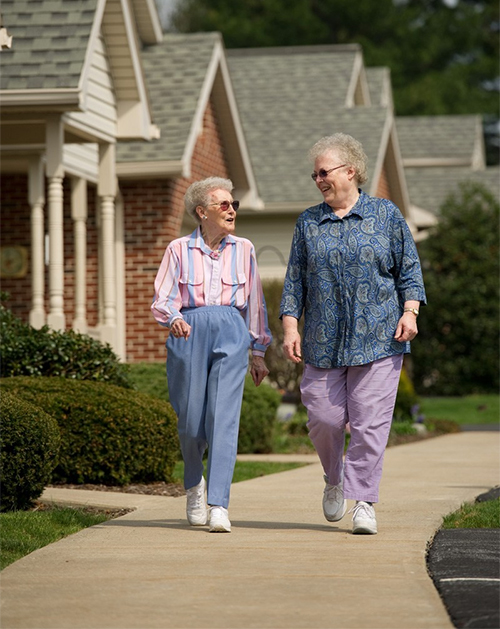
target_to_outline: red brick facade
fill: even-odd
[[[204,116],[203,129],[196,144],[191,165],[192,177],[188,179],[121,180],[119,184],[124,206],[125,258],[126,362],[154,362],[163,361],[166,356],[165,350],[166,330],[157,324],[150,313],[154,279],[165,249],[169,242],[179,235],[183,217],[183,195],[191,182],[210,176],[229,177],[228,168],[214,107],[209,102]],[[24,173],[2,176],[1,245],[21,245],[30,250],[31,235],[27,177]],[[87,250],[87,317],[89,326],[96,326],[98,321],[98,278],[96,204],[96,186],[88,185]],[[64,308],[67,327],[71,328],[74,317],[74,243],[70,201],[71,196],[70,179],[64,179]],[[27,322],[31,305],[31,268],[24,278],[3,278],[1,288],[12,296],[7,305],[19,316]],[[48,312],[48,278],[46,270],[46,312]]]

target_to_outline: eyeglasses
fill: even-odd
[[[345,164],[338,166],[328,170],[322,169],[319,170],[318,173],[312,172],[311,177],[315,182],[319,176],[321,179],[325,179],[328,175],[331,172],[338,169],[343,167],[347,165]]]
[[[239,207],[240,203],[238,200],[234,200],[230,202],[226,200],[219,203],[211,203],[207,205],[210,206],[218,206],[218,208],[222,211],[227,211],[231,205],[235,211],[237,211]]]

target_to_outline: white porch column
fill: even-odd
[[[31,209],[31,270],[32,292],[31,307],[29,315],[29,323],[35,328],[40,329],[46,322],[44,299],[45,288],[44,283],[45,268],[44,251],[44,206],[45,202],[44,171],[42,156],[30,160],[28,184],[28,199]]]
[[[116,254],[116,294],[117,316],[117,325],[116,352],[122,361],[126,361],[126,325],[125,310],[126,296],[125,273],[125,253],[124,230],[124,205],[123,198],[119,190],[118,191],[115,206],[116,213],[115,230]]]
[[[100,203],[101,233],[102,287],[102,320],[100,328],[100,337],[102,342],[109,343],[116,352],[116,277],[115,264],[116,260],[115,247],[115,199],[117,191],[117,183],[115,165],[115,145],[111,144],[99,145],[99,169],[98,192]]]
[[[48,117],[46,128],[46,172],[48,179],[48,218],[49,240],[49,295],[50,311],[46,321],[52,329],[65,330],[64,299],[64,251],[63,228],[63,179],[64,175],[63,162],[63,129],[61,117],[57,115]]]
[[[87,262],[87,229],[86,225],[87,217],[87,181],[81,178],[71,180],[72,189],[71,192],[71,210],[74,223],[75,271],[75,317],[73,323],[73,329],[78,332],[86,334],[88,330],[86,303],[86,284]]]

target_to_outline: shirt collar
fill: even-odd
[[[344,218],[351,215],[351,214],[359,216],[362,220],[365,216],[365,208],[367,196],[361,189],[358,189],[359,194],[359,198],[355,204],[351,209],[348,214],[343,217]],[[341,218],[337,217],[330,206],[325,202],[320,203],[320,223],[326,220],[344,220]]]
[[[202,235],[201,230],[201,226],[199,226],[191,233],[189,241],[189,248],[197,248],[208,255],[214,254],[213,252],[206,244]],[[236,242],[233,236],[229,234],[229,235],[223,238],[221,242],[219,250],[222,251],[226,245],[235,244]]]

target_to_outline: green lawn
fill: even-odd
[[[491,424],[500,422],[500,396],[495,394],[483,395],[470,395],[462,397],[422,397],[420,401],[420,410],[427,418],[452,420],[460,424]]]
[[[306,464],[295,462],[277,462],[243,461],[236,461],[233,477],[233,483],[239,482],[271,474],[289,470],[300,467]],[[182,460],[176,463],[173,474],[174,480],[180,483],[183,483],[184,464]]]
[[[443,529],[470,528],[500,528],[500,498],[498,499],[475,503],[466,503],[457,511],[446,516],[443,521]]]
[[[101,523],[110,518],[106,513],[89,512],[82,509],[56,507],[38,511],[20,511],[1,513],[0,518],[0,570],[36,550],[87,527]]]

